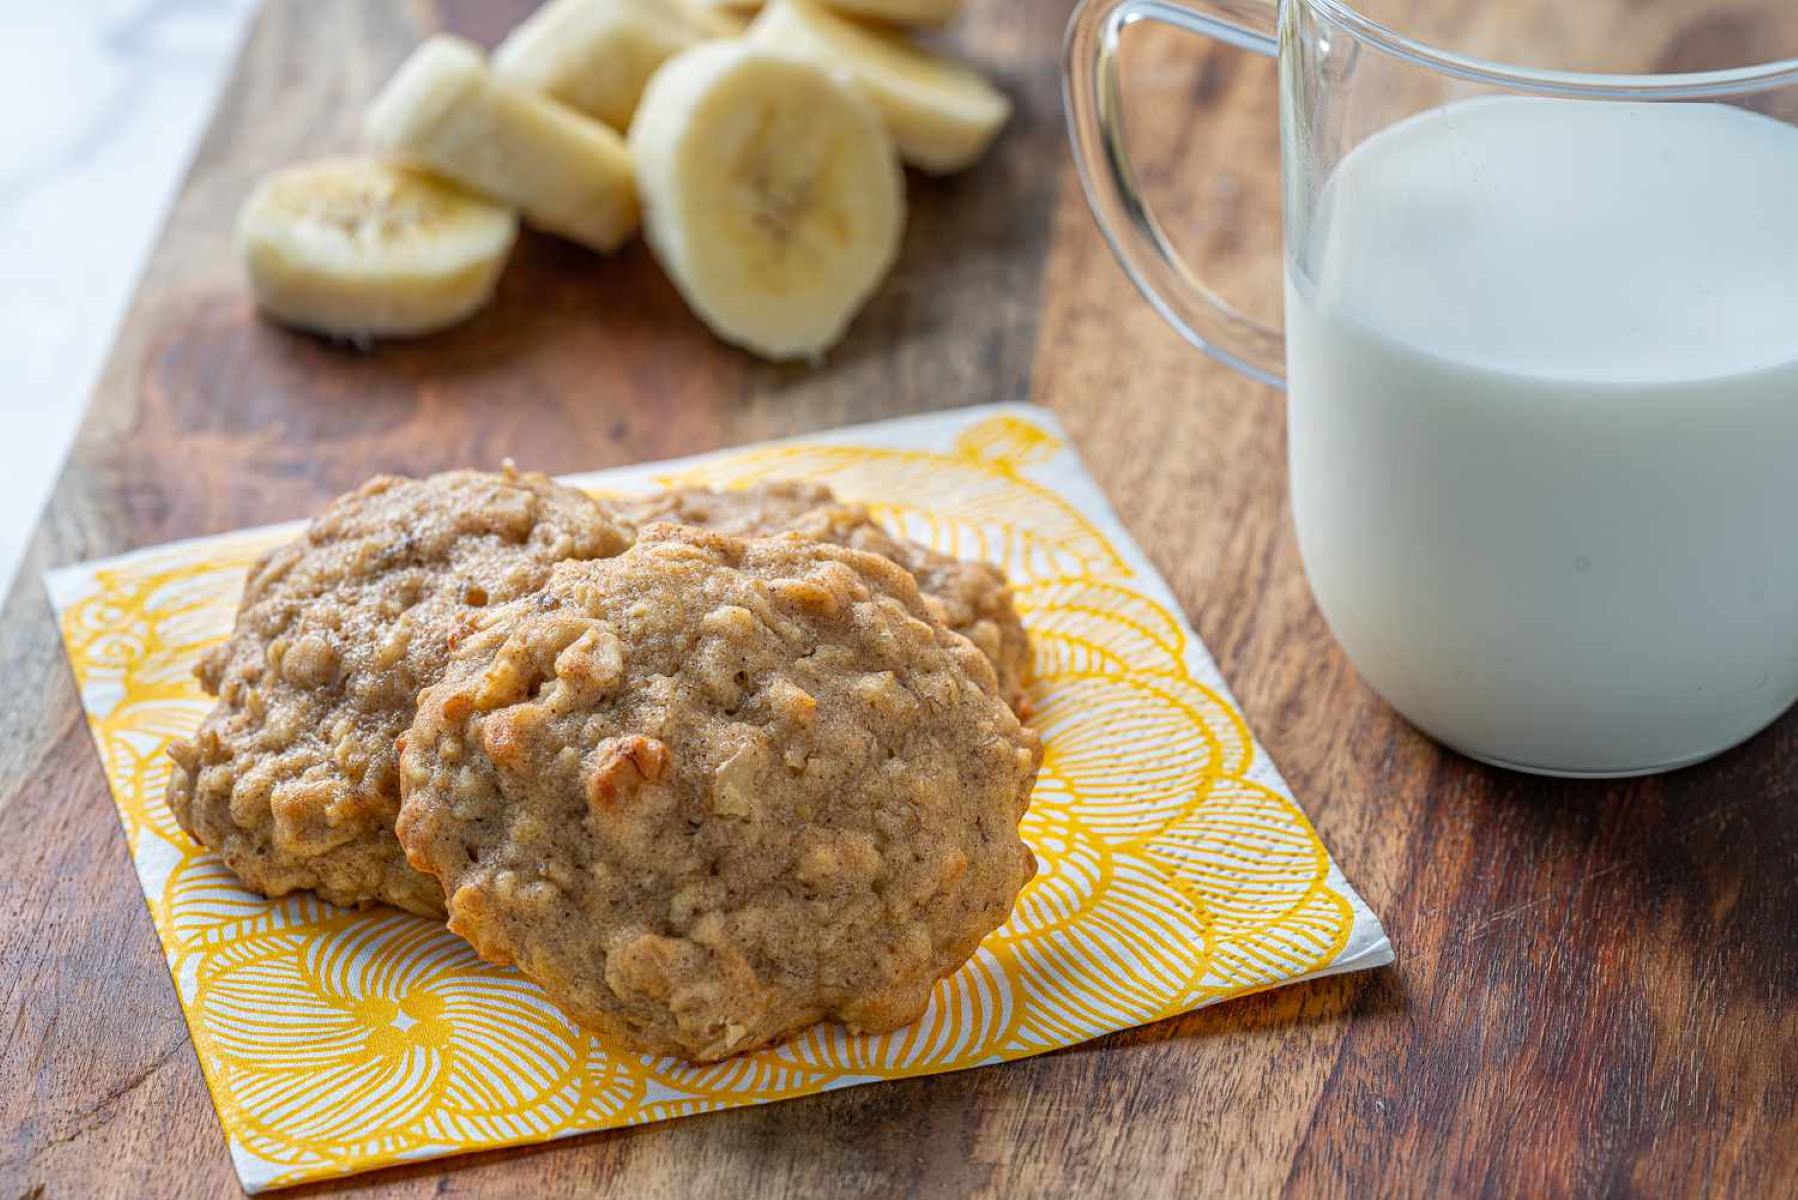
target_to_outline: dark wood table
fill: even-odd
[[[1798,1195],[1798,716],[1712,763],[1662,778],[1608,784],[1551,782],[1488,770],[1442,750],[1406,727],[1356,679],[1310,601],[1286,515],[1281,397],[1207,362],[1164,327],[1119,274],[1087,216],[1063,148],[1056,68],[1067,2],[978,0],[955,36],[1017,97],[1020,114],[994,156],[967,176],[913,183],[911,229],[897,274],[823,370],[766,366],[717,344],[692,320],[639,244],[609,262],[543,238],[525,241],[493,309],[451,336],[355,355],[256,322],[228,251],[233,210],[263,169],[352,142],[362,103],[422,33],[443,26],[492,42],[525,5],[521,0],[268,0],[167,226],[0,625],[0,1196],[231,1196],[237,1188],[37,578],[44,568],[165,540],[305,514],[373,472],[518,461],[552,471],[606,467],[927,408],[1030,397],[1057,410],[1125,521],[1166,575],[1330,847],[1391,931],[1396,967],[1283,989],[1007,1067],[922,1079],[376,1174],[310,1190],[498,1196],[1081,1195]],[[1169,36],[1132,37],[1131,109],[1146,176],[1181,235],[1252,310],[1276,305],[1277,177],[1271,66]],[[1685,0],[1644,0],[1630,7],[1631,34],[1676,63],[1708,31]],[[1757,44],[1738,24],[1715,27],[1728,46]],[[1504,6],[1434,0],[1475,16]]]

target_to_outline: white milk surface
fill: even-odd
[[[1327,180],[1307,240],[1293,248],[1287,299],[1293,506],[1308,577],[1333,630],[1367,680],[1413,722],[1449,744],[1481,757],[1559,773],[1627,773],[1695,761],[1752,735],[1798,697],[1798,128],[1730,107],[1494,98],[1451,104],[1385,130],[1350,152]]]

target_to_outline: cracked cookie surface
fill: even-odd
[[[653,525],[625,555],[558,567],[540,594],[487,615],[488,628],[465,641],[444,681],[425,692],[400,754],[404,801],[397,832],[413,863],[443,881],[451,927],[491,961],[516,964],[579,1022],[637,1048],[709,1062],[766,1044],[829,1017],[866,1032],[891,1029],[920,1015],[937,980],[959,967],[1007,916],[1035,864],[1017,831],[1042,754],[1036,738],[998,697],[988,660],[943,625],[905,570],[886,559],[793,535],[744,540],[678,525]]]
[[[608,506],[628,523],[675,522],[739,536],[758,536],[791,531],[889,558],[914,574],[924,595],[939,606],[944,623],[973,642],[994,666],[1001,695],[1023,716],[1027,710],[1024,689],[1032,651],[1004,572],[989,563],[954,558],[911,540],[893,536],[873,520],[865,506],[840,502],[828,487],[804,481],[773,480],[738,490],[679,488],[639,498],[611,501]]]
[[[542,475],[456,471],[421,479],[381,476],[333,502],[299,538],[268,553],[251,569],[231,638],[205,655],[196,673],[219,702],[192,739],[175,742],[168,801],[180,824],[195,839],[214,849],[250,888],[272,897],[307,888],[334,902],[352,907],[381,901],[429,916],[444,912],[437,882],[409,867],[392,832],[400,801],[394,741],[411,723],[418,690],[441,677],[455,639],[469,630],[473,614],[536,589],[558,560],[598,558],[624,550],[629,538],[595,501]]]

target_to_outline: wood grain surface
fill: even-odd
[[[228,253],[232,213],[261,170],[351,143],[362,103],[423,33],[446,27],[491,43],[527,4],[520,0],[269,0],[175,207],[0,627],[0,1197],[234,1196],[237,1189],[37,578],[42,568],[180,537],[306,514],[370,474],[500,461],[563,472],[657,458],[927,408],[1031,398],[1056,409],[1134,534],[1169,578],[1260,734],[1346,871],[1389,925],[1396,967],[1284,989],[1006,1067],[928,1078],[379,1173],[294,1194],[696,1197],[879,1196],[1798,1195],[1798,716],[1713,763],[1662,778],[1603,785],[1541,781],[1472,765],[1411,732],[1356,679],[1309,600],[1286,510],[1281,400],[1190,351],[1137,299],[1094,231],[1067,163],[1056,83],[1064,0],[977,0],[952,37],[1006,85],[1020,113],[991,159],[961,178],[912,181],[912,219],[900,269],[823,370],[765,366],[717,344],[692,320],[639,244],[609,262],[548,239],[526,239],[491,310],[454,334],[356,355],[255,321]],[[1179,237],[1251,311],[1275,312],[1279,231],[1272,66],[1203,44],[1147,32],[1129,44],[1130,116],[1144,174]],[[1738,15],[1707,26],[1686,0],[1645,0],[1627,7],[1633,44],[1652,61],[1681,64],[1691,45],[1757,43]],[[1476,0],[1414,0],[1417,7],[1490,15]]]

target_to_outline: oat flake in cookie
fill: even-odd
[[[490,961],[515,964],[581,1023],[637,1048],[710,1061],[755,1048],[829,1017],[863,1032],[891,1029],[920,1015],[936,980],[958,968],[1006,917],[1035,864],[1017,831],[1042,754],[1037,739],[997,697],[989,662],[936,618],[908,573],[886,559],[790,535],[743,540],[683,526],[654,525],[621,557],[559,567],[541,594],[490,614],[491,628],[465,642],[443,683],[424,692],[400,759],[405,797],[397,832],[413,863],[443,881],[451,926]]]
[[[177,741],[168,802],[185,831],[220,854],[246,885],[270,897],[308,888],[341,905],[384,902],[430,916],[444,912],[436,881],[409,868],[391,829],[400,803],[393,741],[411,724],[417,691],[441,677],[452,646],[478,611],[536,589],[559,560],[599,558],[622,551],[629,539],[588,496],[539,475],[458,471],[419,480],[382,476],[334,502],[298,539],[267,554],[249,573],[233,636],[204,657],[196,673],[219,702],[191,741]]]
[[[745,537],[797,530],[814,538],[888,557],[913,573],[926,599],[939,606],[939,615],[950,628],[969,638],[994,665],[1001,695],[1022,715],[1026,713],[1024,686],[1030,659],[1030,645],[1004,573],[989,563],[954,558],[910,540],[893,536],[876,523],[864,506],[839,502],[829,488],[810,482],[775,480],[728,492],[701,488],[679,488],[632,500],[612,502],[612,509],[627,523],[642,525],[655,521],[672,521]]]

